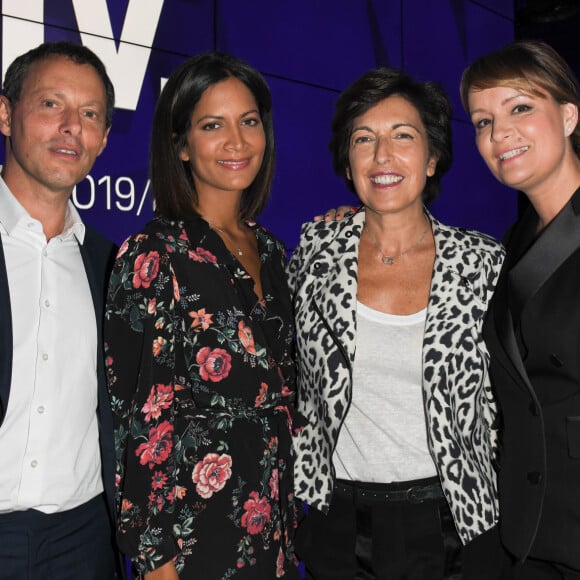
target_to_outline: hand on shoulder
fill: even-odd
[[[344,218],[354,214],[360,208],[352,206],[342,205],[337,208],[332,208],[328,210],[323,214],[314,216],[313,221],[317,222],[320,221],[330,222],[331,221],[340,221]]]

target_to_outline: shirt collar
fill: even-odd
[[[17,226],[24,220],[28,220],[33,219],[12,193],[0,175],[0,224],[5,232],[10,235]],[[69,200],[65,217],[65,222],[63,230],[59,236],[65,239],[71,236],[75,236],[79,244],[84,243],[85,231],[85,225],[73,203]]]

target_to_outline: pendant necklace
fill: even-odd
[[[232,241],[232,236],[224,229],[219,227],[208,220],[211,229],[215,230],[224,234]],[[244,256],[243,252],[239,246],[236,246],[235,248],[238,256]]]
[[[383,253],[381,248],[376,240],[368,228],[366,222],[364,228],[372,244],[376,247],[380,254],[382,263],[390,266],[395,264],[396,260],[400,259],[404,255],[411,251],[420,245],[424,240],[426,235],[429,230],[429,226],[423,231],[419,238],[417,242],[408,248],[398,254],[394,256],[391,256]]]

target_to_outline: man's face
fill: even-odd
[[[0,131],[8,138],[3,176],[8,186],[15,195],[64,195],[68,197],[74,187],[90,172],[97,157],[105,148],[109,131],[106,127],[106,98],[104,85],[95,69],[88,64],[77,64],[69,58],[59,55],[45,58],[32,64],[23,82],[19,101],[11,105],[5,97],[0,97]]]

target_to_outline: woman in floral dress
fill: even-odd
[[[274,148],[269,88],[257,71],[235,58],[209,52],[189,59],[173,73],[161,94],[154,117],[151,150],[151,179],[158,217],[121,246],[111,278],[106,323],[108,377],[116,430],[119,522],[117,543],[145,579],[299,578],[292,549],[298,506],[294,501],[292,431],[298,427],[294,409],[295,371],[292,355],[292,312],[284,270],[284,247],[265,230],[251,221],[263,209],[273,176]]]

